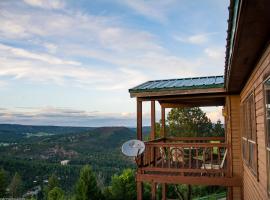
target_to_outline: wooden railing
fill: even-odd
[[[228,145],[224,143],[225,139],[221,137],[195,138],[192,138],[162,138],[155,140],[145,142],[146,149],[139,159],[138,166],[142,173],[166,173],[178,175],[189,176],[228,176],[229,164],[229,150]]]

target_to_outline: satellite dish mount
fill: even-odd
[[[145,150],[145,146],[144,142],[141,142],[143,141],[132,139],[134,140],[129,140],[125,142],[122,146],[122,153],[127,156],[130,157],[135,157],[135,160],[138,165],[137,158],[138,156],[142,154]]]

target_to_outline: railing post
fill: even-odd
[[[150,139],[153,140],[155,139],[155,102],[153,99],[151,102],[151,130]]]
[[[138,140],[142,140],[142,101],[138,99],[137,100],[137,138]]]
[[[142,101],[137,98],[137,138],[138,140],[142,140]],[[137,200],[142,200],[143,196],[143,184],[140,180],[139,183],[137,180]],[[141,154],[139,163],[138,167],[142,167],[143,163],[143,154],[142,156]],[[141,170],[138,170],[138,173],[142,173]]]

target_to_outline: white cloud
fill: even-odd
[[[165,0],[167,1],[161,0],[147,0],[149,1],[141,0],[125,0],[121,1],[118,1],[122,4],[124,4],[139,14],[144,16],[150,19],[153,19],[162,23],[167,21],[167,13],[169,9],[173,7],[173,6],[176,1],[174,0]]]
[[[41,61],[46,62],[49,64],[64,65],[80,65],[80,63],[76,61],[64,60],[47,54],[43,54],[33,53],[26,50],[5,45],[0,43],[0,52],[2,52],[2,56],[3,55],[7,54],[7,57],[13,57],[13,56],[17,58],[30,59],[37,60]]]
[[[0,89],[3,89],[7,87],[8,86],[8,82],[6,81],[0,80]]]
[[[7,23],[6,26],[0,26],[0,36],[7,40],[11,39],[17,41],[24,42],[25,45],[19,48],[6,45],[0,45],[0,51],[2,58],[0,56],[0,76],[6,76],[19,79],[42,82],[48,84],[69,85],[100,90],[109,89],[126,89],[149,79],[157,78],[162,79],[188,76],[209,75],[215,74],[216,70],[216,60],[212,57],[207,56],[189,59],[175,55],[160,44],[160,38],[148,32],[131,28],[124,25],[116,17],[98,16],[64,9],[60,12],[49,10],[34,9],[29,12],[23,10],[19,7],[3,6],[3,10],[0,20],[0,24]],[[198,36],[194,35],[189,40],[196,43],[204,41]],[[162,7],[160,2],[152,8],[149,4],[156,4],[152,0],[147,6],[153,10],[155,6]],[[201,66],[214,66],[213,70],[200,69]],[[94,61],[92,62],[76,61],[80,59]],[[203,34],[205,38],[211,34]],[[169,4],[174,2],[171,1],[163,4]],[[16,28],[9,28],[10,25]]]
[[[67,61],[46,55],[33,54],[27,51],[5,45],[0,45],[0,54],[3,56],[0,60],[0,77],[12,77],[16,79],[21,79],[50,84],[77,86],[90,89],[105,90],[110,90],[121,89],[132,86],[138,83],[138,81],[145,81],[147,77],[137,70],[121,68],[117,69],[101,69],[97,66],[87,66],[83,65],[79,66],[75,61]]]
[[[0,123],[13,123],[31,125],[45,125],[80,126],[136,126],[136,119],[133,115],[131,116],[124,116],[119,113],[106,113],[97,111],[93,111],[81,110],[70,108],[48,107],[41,107],[29,108],[25,107],[21,108],[17,107],[18,108],[0,109]]]
[[[213,59],[223,60],[221,61],[223,61],[225,56],[225,52],[224,48],[210,47],[211,48],[206,48],[204,51],[207,56]]]
[[[56,53],[57,49],[58,49],[57,45],[50,43],[45,42],[43,43],[44,47],[48,50],[48,52],[52,53]]]
[[[206,113],[207,117],[211,120],[211,122],[215,123],[219,120],[221,120],[222,123],[224,123],[224,118],[222,114],[222,106],[217,106],[219,107],[203,107],[202,110]]]
[[[64,3],[62,0],[24,0],[25,3],[31,6],[38,7],[46,9],[58,9],[63,8],[65,4]]]
[[[174,39],[181,42],[193,44],[198,45],[204,44],[208,42],[211,35],[217,34],[215,33],[199,33],[201,34],[196,34],[184,37],[182,36],[174,36]]]

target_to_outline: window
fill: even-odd
[[[252,93],[245,99],[241,106],[242,124],[242,148],[243,158],[245,161],[246,165],[250,168],[254,175],[257,175],[257,147],[256,126],[256,120],[255,107],[254,94]]]
[[[265,114],[266,118],[265,123],[266,121],[266,139],[265,137],[266,142],[266,146],[267,164],[267,168],[268,184],[268,194],[270,195],[270,161],[270,79],[267,79],[264,85],[265,95],[265,109],[266,113]]]

